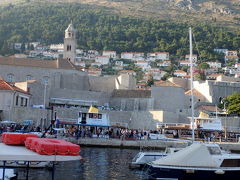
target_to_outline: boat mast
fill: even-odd
[[[191,88],[191,113],[192,117],[191,119],[192,137],[192,141],[196,140],[195,139],[194,126],[194,105],[193,90],[193,67],[192,52],[193,54],[192,49],[192,30],[190,26],[189,30],[189,34],[190,50],[190,72]]]

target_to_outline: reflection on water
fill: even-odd
[[[85,162],[76,161],[70,162],[62,162],[56,165],[56,170],[55,179],[58,180],[118,180],[128,180],[143,179],[143,174],[141,170],[130,170],[128,166],[128,162],[130,162],[134,156],[138,153],[138,150],[127,149],[107,148],[85,147],[81,147],[81,155],[86,158]],[[29,173],[29,180],[45,180],[51,179],[51,171],[44,169],[31,169]],[[23,175],[27,172],[22,169],[18,169],[19,179],[25,179]]]

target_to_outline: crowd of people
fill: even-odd
[[[38,126],[36,127],[32,125],[26,125],[15,123],[10,123],[8,124],[0,124],[0,134],[4,132],[41,132],[41,128]]]
[[[4,132],[37,132],[41,133],[46,131],[49,135],[59,135],[65,137],[73,137],[77,139],[82,138],[115,138],[123,140],[146,140],[154,138],[153,134],[156,135],[163,134],[167,137],[178,138],[191,138],[191,130],[171,130],[167,129],[151,130],[131,129],[122,127],[103,127],[89,126],[67,125],[60,124],[58,127],[55,126],[47,131],[47,127],[41,128],[40,126],[26,125],[15,123],[10,124],[0,124],[0,134]],[[236,133],[229,133],[225,134],[224,132],[214,131],[195,131],[195,137],[203,141],[238,141],[238,137]],[[227,140],[226,138],[227,135]]]

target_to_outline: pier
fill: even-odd
[[[164,149],[167,147],[182,148],[186,147],[192,143],[189,141],[180,140],[176,141],[164,140],[126,140],[116,139],[108,138],[110,139],[102,138],[78,138],[80,139],[72,138],[68,138],[67,140],[73,143],[78,144],[81,146],[85,146],[104,147],[123,148],[138,149]],[[208,142],[210,143],[214,143],[219,144],[222,149],[229,151],[240,153],[240,143],[236,142]]]

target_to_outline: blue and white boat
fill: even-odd
[[[196,180],[201,179],[208,180],[218,179],[216,180],[225,179],[229,179],[231,178],[236,179],[236,177],[240,177],[240,154],[232,154],[221,150],[219,145],[215,144],[195,143],[177,152],[164,157],[150,163],[148,163],[149,167],[148,172],[151,178],[158,179],[177,179],[181,180],[192,179]]]
[[[143,151],[139,152],[132,160],[129,164],[130,168],[136,167],[140,167],[140,168],[144,167],[147,163],[151,162],[164,157],[170,154],[174,153],[178,151],[183,148],[166,148],[166,150],[162,152]]]

